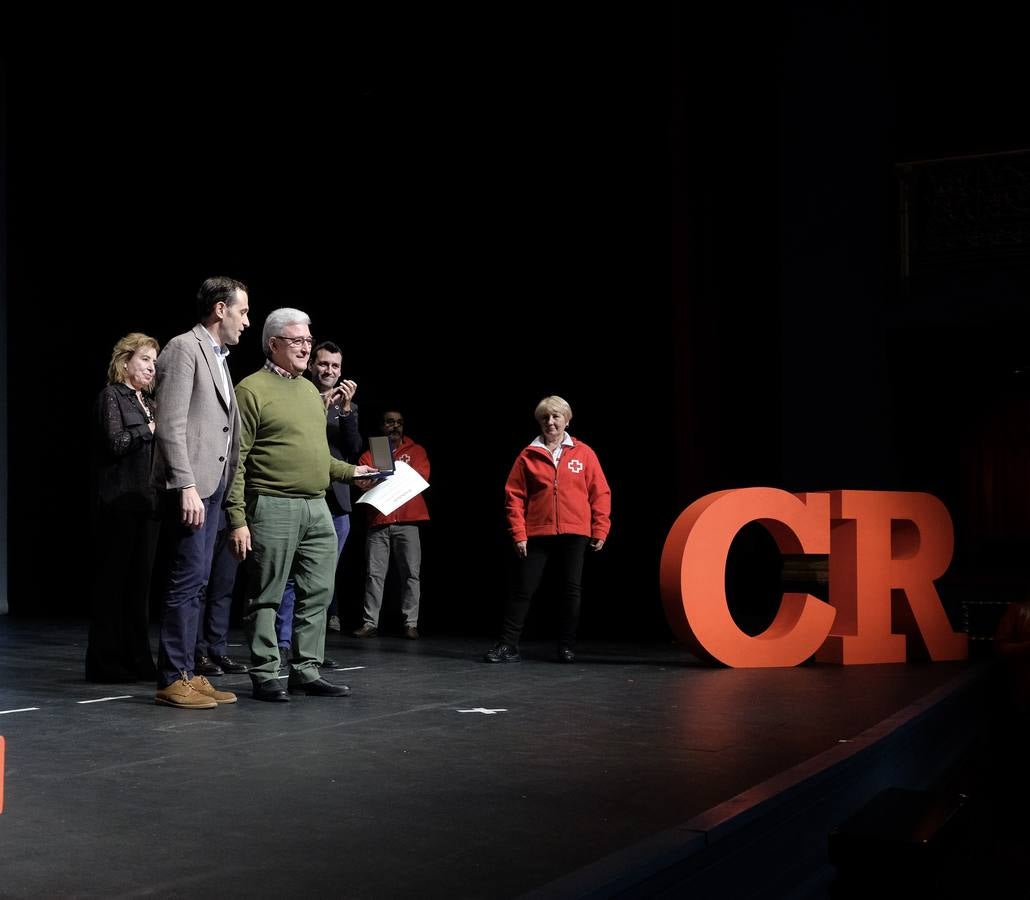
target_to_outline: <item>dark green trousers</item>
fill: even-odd
[[[324,498],[312,500],[259,495],[247,502],[248,523],[253,548],[245,563],[246,581],[244,623],[251,654],[250,675],[256,684],[277,677],[279,661],[275,621],[287,579],[293,577],[295,585],[292,676],[303,683],[317,679],[324,652],[326,610],[331,602],[335,581],[337,539],[330,511]]]

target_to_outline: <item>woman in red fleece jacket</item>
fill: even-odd
[[[573,415],[569,404],[559,396],[548,396],[537,405],[535,415],[542,433],[518,455],[505,484],[506,515],[517,558],[517,568],[506,607],[500,642],[483,657],[489,663],[520,662],[518,642],[533,597],[550,559],[561,568],[564,584],[564,605],[557,660],[571,664],[575,659],[574,648],[581,598],[581,578],[585,553],[588,546],[594,551],[602,549],[610,527],[610,489],[595,452],[581,441],[575,440],[565,431]]]

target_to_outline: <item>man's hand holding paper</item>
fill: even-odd
[[[367,503],[379,510],[383,515],[388,515],[405,503],[429,487],[429,483],[410,466],[401,460],[395,460],[395,473],[389,478],[373,486],[357,499],[356,503]]]

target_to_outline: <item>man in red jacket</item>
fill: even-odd
[[[419,494],[386,516],[368,504],[369,522],[366,543],[366,581],[363,625],[352,634],[357,637],[372,637],[377,634],[385,582],[392,557],[396,562],[402,584],[401,610],[405,620],[404,637],[416,640],[419,636],[417,628],[419,611],[421,546],[418,523],[430,520],[423,494]],[[392,410],[385,412],[382,423],[382,433],[389,438],[394,460],[404,461],[428,482],[430,473],[430,465],[425,448],[404,436],[404,419],[400,412]],[[359,459],[359,464],[373,465],[371,451],[367,449]]]

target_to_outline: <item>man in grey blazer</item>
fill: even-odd
[[[164,525],[171,542],[170,569],[162,603],[156,703],[181,708],[209,708],[236,701],[236,694],[216,690],[204,676],[194,673],[194,656],[224,495],[232,481],[238,458],[240,419],[227,366],[228,347],[236,345],[244,329],[249,327],[249,300],[246,285],[228,277],[207,278],[197,294],[198,323],[190,331],[172,338],[158,356],[156,382],[157,418],[154,481],[162,492],[166,514]]]

